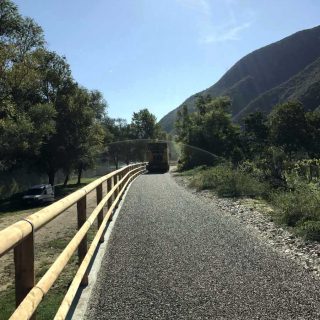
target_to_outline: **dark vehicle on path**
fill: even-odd
[[[169,155],[168,146],[166,142],[155,142],[153,143],[148,143],[147,147],[148,157],[148,162],[149,160],[147,167],[146,167],[149,172],[160,173],[168,172],[169,170]]]

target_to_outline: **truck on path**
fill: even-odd
[[[156,173],[164,173],[169,171],[169,153],[168,146],[166,142],[155,142],[151,143],[148,143],[147,147],[148,161],[149,161],[147,167],[146,167],[149,172]]]

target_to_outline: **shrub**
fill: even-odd
[[[248,196],[263,196],[267,194],[268,188],[266,183],[260,181],[251,175],[243,172],[237,169],[233,170],[229,164],[222,164],[224,165],[219,165],[202,172],[196,175],[195,176],[191,183],[191,186],[195,187],[199,190],[208,189],[213,189],[217,192],[219,196],[227,197]]]
[[[320,220],[320,209],[319,205],[320,201],[320,195],[319,191],[315,187],[315,186],[302,181],[297,181],[296,179],[295,183],[290,183],[291,190],[282,192],[274,193],[271,198],[273,203],[278,209],[277,214],[280,222],[294,227],[300,224],[310,220]]]
[[[203,165],[204,166],[199,166],[193,169],[183,171],[178,169],[177,171],[179,176],[194,176],[207,169],[207,166]]]
[[[308,240],[311,240],[320,241],[320,221],[307,221],[297,228],[297,234],[303,237]]]

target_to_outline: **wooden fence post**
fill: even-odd
[[[32,233],[26,237],[23,241],[14,248],[15,277],[15,286],[16,304],[17,308],[29,292],[35,285],[34,258],[34,233],[32,230]],[[36,316],[34,312],[34,315],[29,319],[35,320]]]
[[[112,180],[114,179],[110,178],[107,181],[107,193],[111,192],[110,191],[113,187]],[[114,196],[112,196],[108,199],[107,203],[108,209],[111,207],[112,203],[112,197]]]
[[[83,196],[77,203],[77,209],[78,227],[78,231],[86,221],[86,196]],[[80,243],[78,247],[78,251],[79,265],[81,264],[87,252],[87,234],[86,234],[83,239]],[[88,285],[88,273],[86,272],[83,277],[81,283],[81,285],[85,286]]]
[[[121,173],[117,173],[116,178],[115,184],[116,184],[120,181],[121,177]],[[116,196],[117,197],[119,193],[120,189],[120,184],[117,189]],[[115,206],[118,207],[118,206],[119,205]]]
[[[103,189],[102,182],[96,189],[97,206],[100,203],[103,197]],[[98,215],[97,220],[98,225],[98,229],[99,229],[103,221],[104,216],[103,209],[104,208],[102,208]],[[104,234],[103,234],[99,241],[99,243],[103,243],[104,241]]]

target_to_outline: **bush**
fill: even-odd
[[[307,221],[297,228],[297,234],[303,237],[308,240],[311,240],[320,241],[320,221]]]
[[[180,170],[178,169],[177,171],[179,176],[194,176],[198,174],[203,171],[207,170],[208,167],[205,165],[201,166],[199,166],[189,170]]]
[[[279,222],[294,227],[307,221],[311,220],[316,221],[320,220],[320,210],[319,206],[320,200],[320,193],[315,187],[315,186],[302,181],[298,181],[296,180],[294,184],[290,182],[291,186],[291,190],[282,192],[274,193],[271,198],[273,203],[278,209],[277,213],[279,220]]]
[[[191,182],[191,186],[195,187],[199,190],[208,189],[213,189],[217,192],[219,196],[226,197],[249,196],[253,197],[260,196],[265,196],[268,191],[268,187],[266,183],[261,182],[257,179],[251,175],[236,169],[237,170],[232,169],[230,165],[226,164],[223,164],[198,173]]]

